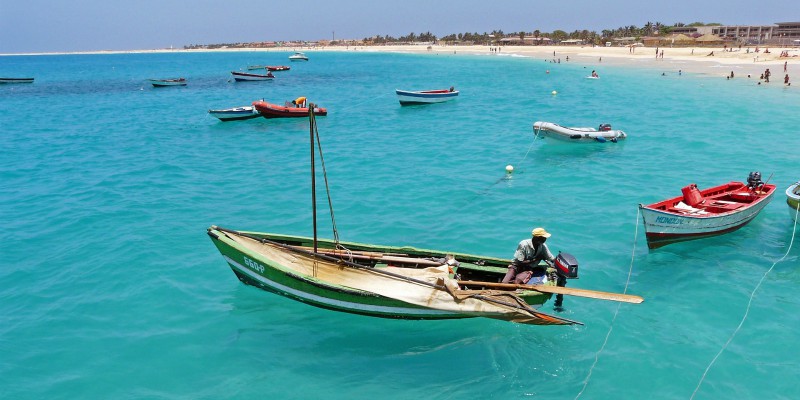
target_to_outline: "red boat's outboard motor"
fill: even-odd
[[[753,171],[749,173],[747,180],[747,188],[753,191],[761,189],[765,183],[761,179],[761,173],[757,171]]]
[[[610,124],[600,124],[598,130],[599,131],[610,131],[612,128]]]

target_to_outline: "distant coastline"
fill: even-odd
[[[773,74],[769,86],[783,86],[784,64],[791,78],[800,81],[800,47],[774,47],[770,48],[751,46],[732,49],[724,47],[669,47],[659,48],[642,46],[636,47],[607,47],[587,45],[498,46],[474,45],[372,45],[368,46],[293,46],[265,48],[182,49],[117,50],[97,51],[13,54],[4,54],[0,56],[88,54],[188,53],[219,52],[248,52],[287,53],[302,51],[313,57],[313,52],[327,51],[342,52],[387,52],[428,54],[444,56],[462,55],[519,56],[529,57],[555,63],[577,63],[590,66],[602,76],[602,68],[606,65],[620,65],[641,67],[655,70],[667,75],[682,73],[693,73],[725,78],[733,71],[736,79],[751,77],[756,82],[765,69],[769,68]]]

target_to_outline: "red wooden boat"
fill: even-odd
[[[288,66],[266,66],[266,69],[269,71],[283,71],[290,70],[290,67]]]
[[[776,185],[762,183],[760,172],[751,172],[747,183],[732,182],[699,191],[695,183],[682,188],[683,195],[648,205],[639,205],[644,223],[648,247],[654,249],[675,242],[708,237],[734,231],[749,223],[770,201],[775,191]]]
[[[252,104],[261,115],[265,118],[281,118],[304,117],[308,117],[309,112],[309,108],[299,108],[292,106],[282,106],[260,100],[262,101],[254,101]],[[327,116],[327,108],[314,107],[314,112],[316,116]]]

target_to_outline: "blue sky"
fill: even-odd
[[[630,0],[567,0],[557,1],[515,0],[485,1],[463,0],[368,0],[288,1],[134,0],[130,1],[108,0],[0,0],[0,53],[14,53],[153,49],[198,44],[282,40],[353,39],[360,39],[378,34],[396,36],[429,31],[438,36],[461,32],[490,32],[497,29],[509,32],[538,30],[548,32],[559,29],[569,32],[577,29],[600,30],[632,25],[641,26],[649,21],[670,25],[676,22],[717,22],[730,25],[767,24],[800,20],[800,8],[795,0],[744,1],[670,0],[654,1]]]

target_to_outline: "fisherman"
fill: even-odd
[[[511,282],[525,284],[529,280],[532,275],[532,270],[539,267],[540,261],[544,261],[549,266],[553,266],[554,257],[545,243],[546,239],[552,235],[541,227],[533,229],[531,238],[520,241],[514,254],[514,257],[502,282],[507,283]]]
[[[501,282],[508,283],[526,284],[534,274],[534,269],[543,269],[538,265],[543,260],[548,266],[546,272],[550,279],[555,281],[557,286],[562,287],[566,285],[566,277],[559,273],[554,264],[555,258],[545,243],[547,239],[552,235],[543,228],[539,227],[532,230],[532,235],[531,239],[526,239],[519,242],[512,261],[505,276]],[[553,308],[558,311],[562,310],[563,299],[563,295],[557,293]]]
[[[307,104],[307,98],[302,96],[301,96],[291,102],[297,108],[306,108]]]

